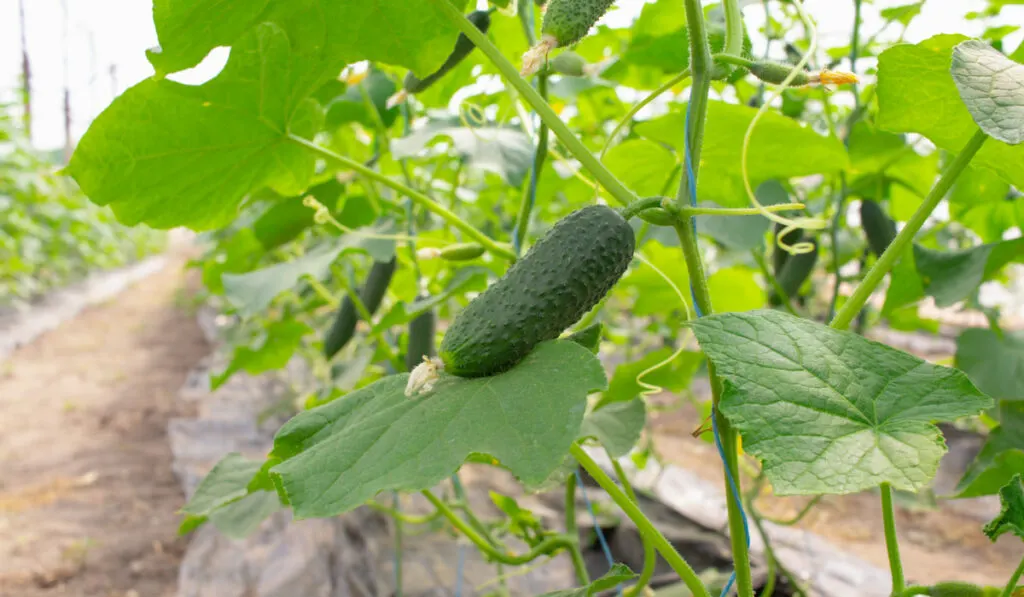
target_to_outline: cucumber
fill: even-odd
[[[756,61],[749,68],[750,73],[760,80],[767,83],[774,84],[781,84],[790,74],[794,65],[769,61]],[[799,86],[805,85],[811,82],[810,73],[800,70],[788,85]]]
[[[324,354],[327,359],[331,358],[347,344],[353,336],[359,315],[354,303],[347,295],[343,300],[336,317],[324,340]],[[397,260],[393,257],[389,262],[375,262],[359,294],[361,301],[371,316],[375,313],[382,301],[396,268]]]
[[[795,255],[790,255],[776,276],[777,283],[790,299],[796,298],[802,285],[809,277],[815,265],[819,255],[818,245],[816,241],[812,239],[808,242],[813,243],[813,250],[809,252]],[[781,299],[773,294],[773,304],[781,304]]]
[[[408,93],[419,93],[427,89],[456,66],[471,53],[476,46],[468,37],[460,33],[457,39],[456,44],[449,56],[439,69],[421,80],[412,72],[407,73],[403,83],[404,90]],[[490,10],[480,10],[470,13],[467,17],[481,32],[486,33],[490,25]]]
[[[485,252],[485,248],[479,243],[459,243],[444,247],[440,250],[439,257],[447,261],[466,261],[478,258]]]
[[[625,272],[633,256],[635,241],[633,229],[617,211],[607,206],[595,205],[577,210],[561,220],[494,284],[472,301],[456,318],[445,334],[439,352],[448,373],[464,377],[487,376],[507,370],[524,358],[538,343],[555,338],[597,304]]]
[[[585,75],[585,69],[587,62],[578,54],[569,50],[565,50],[553,58],[550,62],[550,67],[557,73],[564,75],[576,77],[581,77]]]
[[[790,258],[790,254],[781,248],[778,241],[778,236],[784,227],[782,224],[776,223],[773,234],[773,248],[772,258],[773,272],[776,277],[780,275],[785,262]],[[782,236],[782,240],[787,246],[791,246],[803,240],[803,233],[802,229],[795,229]]]
[[[986,597],[990,595],[996,596],[1001,592],[997,589],[993,591],[970,583],[953,581],[938,583],[930,587],[928,594],[932,597]]]
[[[870,250],[878,257],[887,249],[897,234],[895,222],[887,216],[875,201],[865,199],[861,203],[860,210],[861,224],[866,236]]]
[[[567,47],[576,43],[585,37],[589,31],[613,4],[615,0],[549,0],[542,23],[542,35],[552,37],[558,45],[554,47]]]
[[[435,323],[435,314],[433,309],[430,309],[410,321],[408,329],[408,344],[406,356],[407,369],[411,371],[423,362],[424,358],[434,357]],[[425,296],[420,296],[417,300],[428,298]]]

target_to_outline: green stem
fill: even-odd
[[[394,549],[395,553],[394,562],[395,597],[402,597],[403,593],[403,542],[404,536],[403,521],[401,516],[394,518],[395,530],[395,542]],[[397,491],[393,491],[394,509],[400,514],[400,508],[399,495]]]
[[[635,584],[623,592],[625,597],[637,597],[643,594],[645,588],[649,583],[655,572],[657,561],[657,552],[654,544],[649,536],[641,534],[641,539],[644,550],[644,561],[642,571]],[[608,453],[608,457],[619,481],[630,500],[639,507],[639,502],[635,492],[626,474],[618,460]]]
[[[815,496],[804,505],[799,512],[789,519],[780,519],[764,516],[761,518],[776,525],[783,526],[792,526],[800,522],[813,508],[822,499],[822,495]]]
[[[540,175],[547,155],[548,143],[548,126],[542,121],[538,129],[538,138],[529,181],[523,195],[514,231],[515,236],[513,244],[515,252],[519,253],[529,228],[530,216],[536,202],[536,196]],[[540,74],[537,79],[539,94],[546,99],[547,95],[547,74]]]
[[[672,568],[695,597],[711,597],[695,572],[665,537],[650,521],[630,499],[584,450],[579,444],[575,443],[570,448],[570,453],[634,523],[641,534],[650,538],[657,550]]]
[[[435,512],[429,515],[419,516],[408,515],[397,510],[383,505],[373,501],[369,501],[365,505],[374,510],[382,513],[401,521],[406,524],[415,525],[424,525],[432,522],[441,516],[440,512]]]
[[[442,218],[482,245],[491,253],[512,260],[516,260],[513,252],[482,233],[473,226],[443,206],[421,193],[402,184],[389,177],[364,166],[360,163],[296,135],[288,134],[287,139],[317,154],[342,166],[353,170],[365,177],[378,182],[398,192]]]
[[[688,137],[685,141],[693,174],[693,184],[697,185],[707,108],[707,104],[714,65],[711,58],[701,0],[684,0],[690,45],[690,66],[692,81],[690,97],[687,107]],[[689,205],[690,194],[696,194],[696,189],[689,189],[690,182],[684,168],[676,199],[680,208]],[[689,227],[691,222],[684,222]]]
[[[631,122],[633,118],[640,110],[679,83],[690,77],[690,69],[687,68],[655,90],[634,105],[627,113],[624,117],[620,119],[616,126],[608,136],[600,154],[602,158],[614,142],[620,131],[627,123]]]
[[[731,53],[717,53],[712,55],[712,59],[716,62],[722,62],[748,69],[754,65],[754,61],[742,57]]]
[[[1015,590],[1022,575],[1024,575],[1024,560],[1023,558],[1001,594],[1001,597],[1012,597]]]
[[[535,30],[534,8],[534,0],[518,0],[517,13],[524,31],[529,47],[534,46],[537,42]]]
[[[507,565],[521,565],[532,561],[542,556],[551,555],[562,549],[572,549],[572,542],[569,538],[559,535],[547,538],[528,552],[520,555],[504,553],[498,550],[479,534],[465,521],[429,490],[423,490],[422,493],[447,520],[461,533],[465,536],[482,552],[489,558]]]
[[[619,204],[626,205],[636,199],[635,195],[603,165],[568,127],[541,96],[518,72],[514,65],[506,59],[499,49],[463,15],[461,11],[448,0],[431,0],[449,19],[452,23],[458,27],[493,64],[509,83],[538,114],[559,140],[569,151],[594,177]]]
[[[901,595],[905,588],[905,583],[895,525],[895,518],[892,497],[892,491],[889,483],[882,483],[880,487],[885,538],[892,579],[892,595]]]
[[[576,515],[576,503],[577,475],[571,473],[566,480],[565,491],[565,503],[564,507],[566,535],[570,538],[575,540],[576,548],[571,553],[575,573],[578,585],[583,586],[590,584],[589,574],[579,549],[579,536]]]
[[[852,31],[849,56],[851,72],[856,73],[856,64],[859,52],[859,37],[861,21],[861,10],[862,0],[853,0],[854,4],[854,22]],[[859,112],[860,102],[857,83],[853,82],[851,89],[854,96],[854,113]]]
[[[723,4],[726,24],[726,36],[724,48],[724,52],[736,56],[742,54],[743,48],[743,37],[744,27],[742,13],[738,0],[723,0]]]
[[[834,278],[833,287],[829,306],[828,317],[830,321],[834,316],[842,282],[842,276],[840,272],[838,243],[840,227],[844,216],[845,201],[848,193],[848,188],[845,173],[840,172],[840,191],[836,200],[835,211],[831,224],[830,237]]]
[[[622,209],[621,213],[626,220],[636,216],[644,210],[656,208],[663,208],[670,213],[679,216],[713,215],[718,216],[739,216],[762,215],[762,209],[754,208],[692,207],[688,205],[682,207],[675,205],[665,197],[655,196],[657,197],[646,197],[633,202]],[[766,206],[763,207],[763,211],[776,212],[804,208],[804,203],[786,203]]]
[[[902,230],[897,235],[885,252],[880,256],[850,297],[844,304],[830,324],[834,329],[846,329],[899,258],[935,208],[988,138],[986,134],[979,129],[947,168]]]

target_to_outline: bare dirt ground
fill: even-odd
[[[1008,534],[994,545],[984,536],[978,519],[950,509],[908,509],[897,506],[897,528],[905,576],[909,584],[931,584],[945,580],[962,580],[984,585],[1004,586],[1021,558],[1020,541]],[[877,493],[865,492],[851,495],[825,497],[803,518],[796,528],[806,529],[827,539],[837,546],[869,562],[887,572],[889,568],[884,540],[880,499]],[[695,409],[688,405],[673,412],[654,415],[649,422],[657,452],[667,461],[686,468],[713,482],[722,482],[720,461],[713,445],[693,438],[690,434],[702,423]],[[779,519],[792,519],[811,498],[801,497],[773,497],[769,495],[756,501],[764,515]],[[751,481],[745,478],[745,488]]]
[[[8,361],[0,363],[0,597],[80,596],[85,597],[169,597],[175,594],[179,561],[187,542],[176,535],[183,495],[171,468],[171,454],[166,437],[167,420],[181,413],[175,397],[189,370],[209,351],[194,318],[182,304],[193,286],[182,269],[183,258],[173,256],[163,270],[133,286],[110,302],[93,307],[14,353]]]

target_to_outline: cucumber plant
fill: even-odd
[[[983,587],[903,571],[892,492],[928,489],[945,448],[936,423],[957,421],[984,430],[987,443],[951,498],[999,494],[1006,508],[984,532],[1021,534],[1021,338],[990,305],[983,306],[990,325],[962,333],[952,369],[872,341],[855,332],[881,321],[896,329],[931,329],[920,302],[979,308],[981,286],[1023,259],[1024,242],[1009,232],[1023,221],[1024,154],[1019,117],[1024,67],[985,41],[944,34],[914,45],[861,34],[861,0],[848,48],[819,52],[813,22],[799,0],[768,6],[764,59],[752,58],[739,0],[706,7],[700,0],[650,1],[632,26],[592,28],[613,3],[603,0],[495,1],[496,12],[473,12],[459,0],[303,1],[248,10],[245,2],[216,10],[159,0],[155,23],[162,49],[149,55],[159,76],[194,66],[214,46],[232,47],[222,74],[194,88],[158,76],[132,87],[96,118],[67,169],[94,202],[111,206],[122,222],[211,230],[208,256],[198,261],[211,296],[236,317],[233,360],[216,382],[281,366],[296,355],[309,363],[315,381],[264,462],[229,455],[212,471],[185,509],[184,531],[209,521],[228,534],[252,527],[276,508],[290,508],[298,517],[329,517],[368,503],[401,521],[415,520],[376,501],[381,492],[419,492],[450,526],[499,566],[523,566],[556,554],[569,554],[577,579],[576,596],[626,584],[631,597],[646,590],[660,555],[692,595],[710,595],[699,574],[644,514],[617,459],[639,453],[648,396],[663,390],[681,393],[698,370],[709,380],[710,435],[720,456],[734,574],[723,590],[771,595],[781,575],[799,595],[812,589],[776,559],[767,534],[768,585],[754,586],[748,532],[764,528],[756,500],[768,482],[775,494],[821,496],[878,490],[893,595],[1013,594],[1024,565]],[[566,462],[584,468],[640,531],[647,562],[638,574],[618,566],[594,581],[583,561],[575,520],[576,475],[566,475]],[[503,523],[483,524],[465,503],[437,492],[467,461],[509,470],[529,489],[565,483],[566,529],[545,528],[506,498]],[[855,75],[865,54],[878,56],[877,80],[861,88]],[[877,15],[905,27],[921,8],[918,3]],[[402,81],[431,82],[409,97],[393,97]],[[618,483],[593,458],[595,448],[608,452]],[[609,378],[600,357],[611,353],[624,361]],[[875,293],[885,298],[880,312],[863,316]],[[835,102],[820,86],[833,85],[851,101]],[[863,230],[845,218],[859,200]],[[933,217],[944,199],[952,219]],[[524,552],[509,549],[509,536],[525,542]],[[630,106],[618,87],[641,99]]]

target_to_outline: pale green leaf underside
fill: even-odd
[[[195,516],[205,516],[222,506],[245,496],[248,492],[248,486],[263,465],[262,461],[251,460],[237,453],[231,453],[221,459],[200,483],[192,497],[180,511]]]
[[[974,120],[983,131],[990,136],[1011,145],[1015,145],[1024,141],[1024,66],[1011,60],[984,41],[970,40],[960,44],[953,49],[951,73],[964,103]]]
[[[211,389],[215,390],[225,383],[235,373],[243,370],[250,374],[254,375],[267,371],[285,367],[306,334],[312,333],[312,329],[303,323],[292,320],[274,321],[267,327],[264,339],[257,348],[242,345],[236,347],[231,361],[222,374],[211,377]]]
[[[444,375],[431,392],[409,398],[404,395],[408,374],[390,376],[328,404],[297,415],[277,433],[273,455],[285,460],[271,469],[299,517],[324,517],[346,512],[384,490],[416,491],[428,488],[454,473],[471,453],[490,454],[526,484],[540,484],[563,462],[570,445],[579,435],[588,393],[604,388],[606,382],[602,366],[594,355],[574,342],[558,340],[541,344],[511,371],[487,378],[467,379]]]
[[[1000,425],[990,432],[983,447],[966,471],[956,487],[956,497],[972,497],[995,494],[1016,475],[1024,473],[1024,402],[1002,402],[999,411]]]
[[[742,434],[745,449],[763,460],[764,469],[778,494],[842,494],[860,491],[887,482],[898,488],[915,492],[932,479],[945,446],[934,423],[977,413],[991,404],[960,371],[927,363],[911,355],[848,332],[843,332],[775,310],[707,316],[691,324],[696,337],[726,384],[720,408]]]
[[[582,428],[580,433],[581,437],[593,437],[615,458],[623,456],[629,453],[640,438],[646,419],[646,410],[644,401],[638,397],[626,402],[612,402],[587,415],[584,420]]]
[[[464,126],[456,119],[444,118],[436,120],[404,137],[393,140],[390,145],[393,156],[397,159],[416,157],[436,138],[446,138],[450,140],[454,153],[470,167],[499,174],[511,186],[520,186],[532,164],[533,146],[528,136],[516,129],[491,126],[470,127]]]
[[[977,387],[993,398],[1001,400],[1024,400],[1024,332],[1008,330],[998,334],[990,329],[972,328],[966,330],[958,337],[955,364],[957,368],[965,372]]]
[[[953,47],[967,39],[958,35],[944,35],[931,38],[916,45],[904,44],[893,46],[879,56],[877,97],[879,102],[878,126],[885,130],[898,133],[912,132],[922,134],[947,151],[958,153],[966,144],[978,127],[962,101],[950,72]],[[992,169],[1002,178],[1018,187],[1024,188],[1024,146],[1012,146],[996,141],[989,141],[981,149],[971,163]]]

